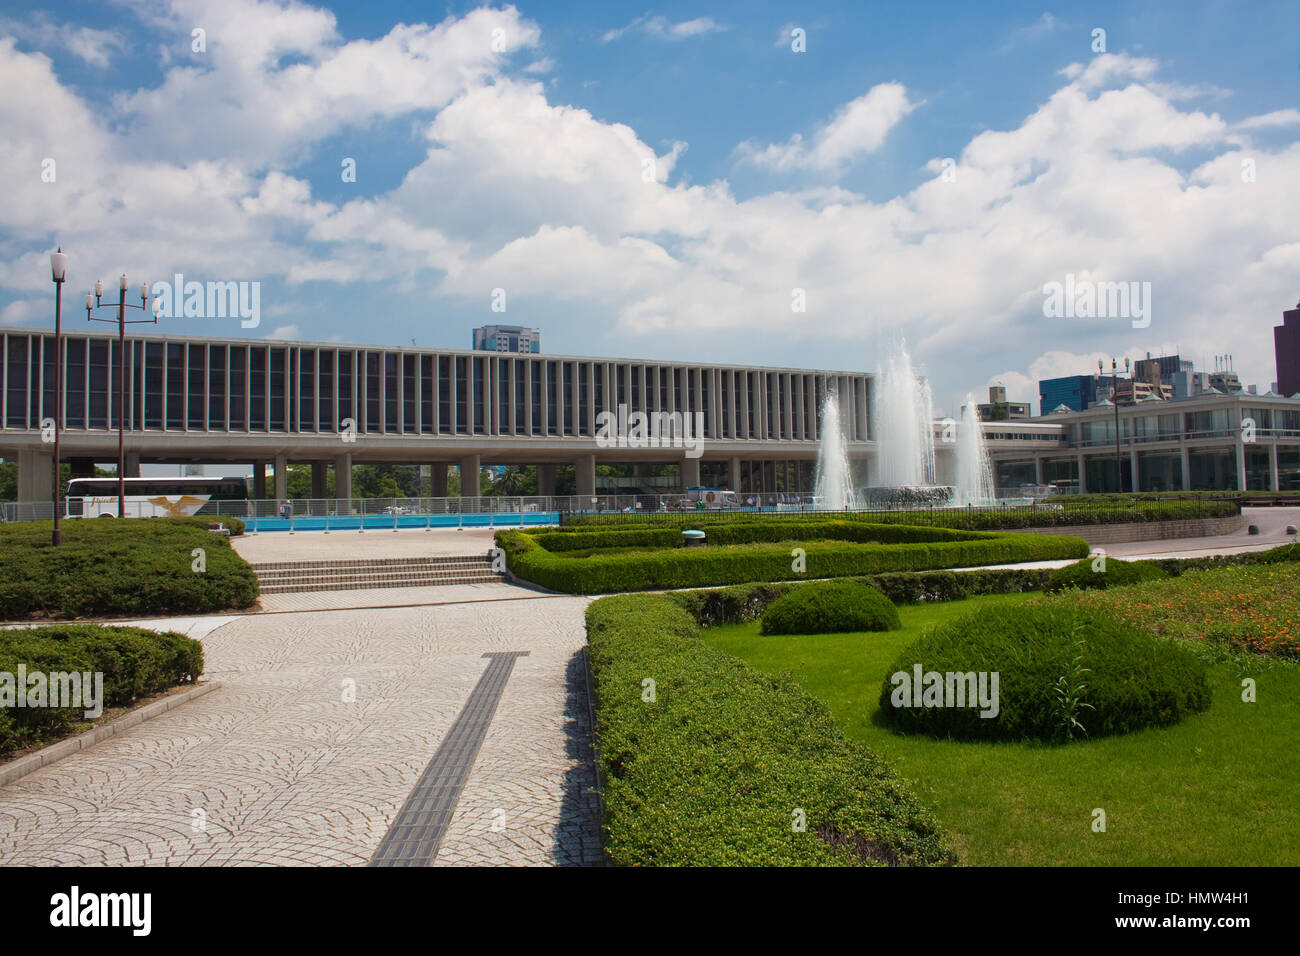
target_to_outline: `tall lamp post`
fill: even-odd
[[[141,305],[127,304],[125,298],[128,285],[127,275],[122,274],[119,281],[119,300],[116,320],[92,315],[93,309],[102,308],[100,301],[103,291],[102,279],[96,281],[94,294],[86,293],[85,302],[88,321],[118,322],[119,330],[119,367],[118,412],[119,451],[118,462],[118,518],[125,518],[125,456],[124,433],[126,416],[125,397],[125,326],[128,322],[125,317],[125,308],[147,309],[149,287],[147,283],[142,283],[140,289]],[[153,309],[154,319],[130,319],[130,325],[151,322],[157,324],[161,303],[155,298]]]
[[[1115,421],[1115,458],[1117,489],[1121,494],[1124,490],[1124,484],[1122,476],[1120,449],[1119,409],[1117,393],[1117,360],[1112,357],[1112,387],[1111,400],[1114,407]],[[1099,360],[1099,373],[1104,375],[1104,366],[1103,361]],[[1129,372],[1130,363],[1127,357],[1125,363],[1126,374]]]
[[[52,545],[56,547],[61,544],[60,513],[60,434],[63,416],[63,348],[61,334],[61,298],[62,286],[66,278],[68,256],[62,253],[60,248],[50,256],[52,279],[56,286],[55,342],[56,348],[55,401],[53,467],[53,520]]]

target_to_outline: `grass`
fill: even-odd
[[[1240,655],[1212,666],[1212,708],[1175,726],[1057,747],[1027,744],[950,742],[897,734],[877,721],[879,689],[895,657],[928,627],[986,604],[1008,605],[1038,598],[1033,593],[976,597],[947,603],[901,607],[902,630],[849,635],[761,636],[756,622],[704,630],[706,642],[768,673],[789,672],[805,691],[827,703],[841,732],[875,751],[912,784],[915,794],[930,807],[965,865],[1300,865],[1300,807],[1294,797],[1300,782],[1293,741],[1300,739],[1300,664]],[[1241,702],[1243,676],[1257,680],[1258,702]],[[1107,832],[1092,832],[1093,808],[1106,810]]]

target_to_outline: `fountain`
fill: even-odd
[[[827,510],[853,510],[856,506],[852,477],[841,420],[837,391],[829,390],[823,401],[819,426],[820,440],[816,470],[814,494],[816,508]]]
[[[966,402],[962,407],[960,424],[957,431],[956,464],[956,482],[951,503],[960,506],[978,506],[990,503],[995,498],[991,465],[979,420],[978,412],[974,396],[968,394]]]
[[[876,468],[872,485],[855,493],[842,430],[838,397],[834,391],[828,392],[821,408],[821,438],[815,480],[815,507],[823,510],[924,508],[986,505],[994,502],[994,487],[991,467],[973,396],[967,396],[956,437],[956,480],[953,486],[936,484],[933,400],[928,383],[915,371],[905,343],[900,342],[877,373],[871,399],[872,434],[876,444]]]
[[[935,462],[932,397],[928,383],[914,371],[905,343],[900,341],[878,372],[872,396],[872,427],[877,449],[875,478],[866,494],[868,504],[881,507],[926,507],[947,504],[951,489],[935,484]]]

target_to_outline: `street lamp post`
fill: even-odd
[[[1117,489],[1121,494],[1124,490],[1124,483],[1122,479],[1122,473],[1120,449],[1119,409],[1117,391],[1117,360],[1112,357],[1112,387],[1111,400],[1114,407],[1115,423],[1115,458]],[[1104,363],[1099,359],[1099,373],[1104,374]],[[1126,374],[1130,367],[1129,359],[1125,358]],[[1134,483],[1136,488],[1136,476],[1134,476]]]
[[[60,437],[63,415],[63,348],[61,334],[61,290],[66,277],[68,256],[62,253],[60,248],[50,256],[52,279],[56,286],[55,340],[56,352],[54,437],[53,462],[53,520],[52,545],[56,547],[61,544],[60,513]]]
[[[119,368],[118,409],[119,452],[118,461],[118,518],[125,518],[125,455],[124,434],[126,414],[125,401],[125,325],[129,323],[125,318],[125,308],[136,308],[145,311],[148,300],[148,283],[142,283],[140,289],[141,305],[126,304],[125,297],[128,286],[127,276],[123,274],[119,281],[119,300],[116,320],[92,315],[92,310],[102,307],[100,301],[103,291],[102,279],[96,281],[94,294],[86,293],[85,302],[88,321],[118,322],[119,330]],[[130,320],[131,324],[150,322],[157,324],[160,307],[160,301],[155,298],[153,308],[154,318]]]

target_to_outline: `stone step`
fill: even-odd
[[[256,572],[287,570],[349,568],[403,568],[415,566],[437,567],[467,565],[490,565],[491,560],[486,554],[458,555],[424,556],[398,558],[350,559],[340,559],[316,561],[253,562],[252,566]]]
[[[262,593],[273,594],[313,591],[408,587],[421,587],[500,582],[504,577],[493,571],[490,558],[485,554],[471,555],[449,555],[394,558],[267,562],[251,565],[259,579]]]
[[[502,576],[488,572],[471,573],[424,578],[399,578],[333,579],[327,582],[313,581],[300,581],[263,585],[260,591],[264,594],[274,594],[316,591],[334,591],[405,587],[433,587],[463,584],[498,583],[504,580]]]

